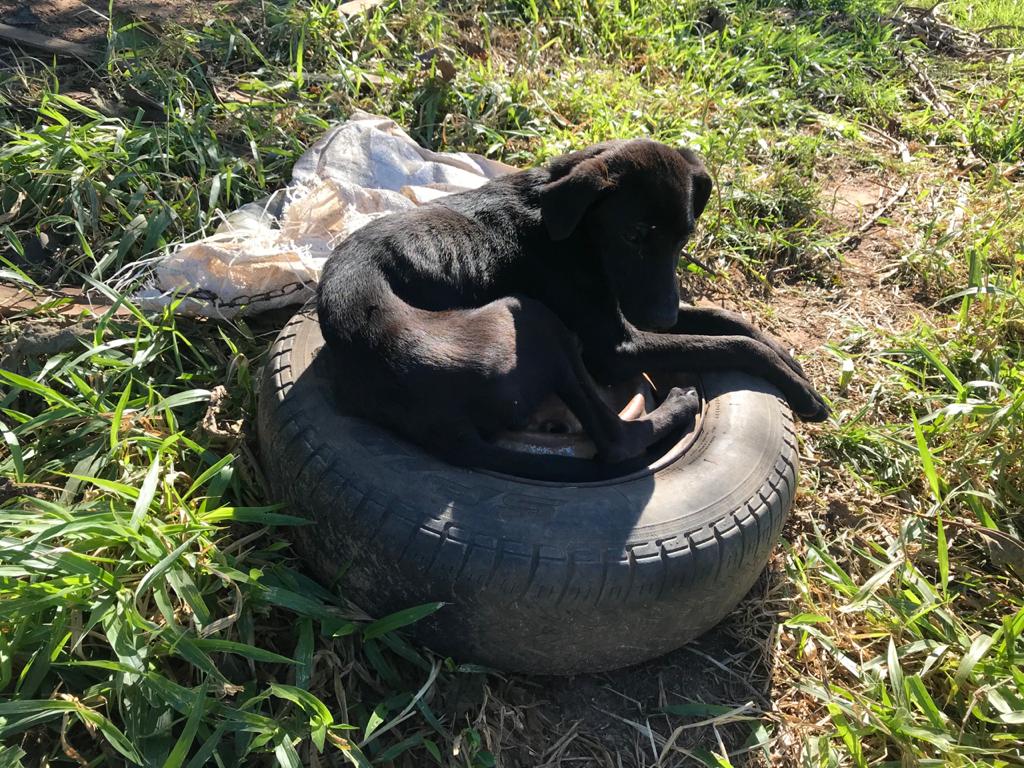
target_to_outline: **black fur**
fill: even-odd
[[[344,241],[326,263],[318,292],[318,314],[327,344],[335,357],[334,371],[346,406],[394,430],[458,465],[486,467],[534,477],[599,477],[605,470],[599,462],[531,456],[494,447],[486,438],[501,430],[521,426],[546,396],[556,392],[580,420],[606,464],[641,456],[647,447],[693,417],[697,406],[694,396],[674,389],[655,412],[637,421],[624,421],[601,400],[595,379],[608,383],[649,372],[738,368],[768,379],[781,389],[797,413],[809,421],[827,418],[828,408],[785,349],[737,315],[720,310],[680,306],[676,271],[679,254],[711,194],[711,179],[695,154],[645,140],[604,143],[554,159],[545,167],[504,176],[474,190],[371,222]]]

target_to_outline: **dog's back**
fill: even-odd
[[[445,431],[467,427],[467,422],[493,432],[530,415],[524,410],[548,392],[520,392],[509,373],[521,365],[516,344],[524,335],[539,338],[534,344],[544,360],[543,345],[572,343],[568,331],[552,334],[548,324],[557,320],[545,307],[532,305],[524,316],[524,297],[514,296],[517,270],[521,268],[523,236],[532,228],[527,207],[520,200],[523,179],[508,178],[489,183],[487,187],[372,222],[342,242],[325,266],[318,292],[318,311],[324,336],[336,361],[334,372],[345,407],[384,423],[422,443],[430,443]],[[543,389],[544,375],[529,377]]]

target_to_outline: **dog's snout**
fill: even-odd
[[[678,317],[678,304],[671,305],[673,306],[658,309],[649,313],[645,324],[648,330],[656,331],[667,330],[674,326]]]

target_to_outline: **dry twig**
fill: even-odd
[[[879,205],[871,215],[860,225],[856,231],[843,238],[836,247],[840,251],[846,251],[856,246],[867,232],[876,224],[878,220],[889,212],[893,207],[909,190],[910,186],[909,182],[904,182],[902,186],[889,198]]]

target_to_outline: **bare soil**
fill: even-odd
[[[32,0],[28,1],[0,0],[0,22],[72,42],[101,45],[107,34],[109,5],[105,0]],[[113,5],[114,19],[141,21],[156,25],[173,17],[178,23],[201,22],[212,13],[212,8],[191,0],[117,0]]]

